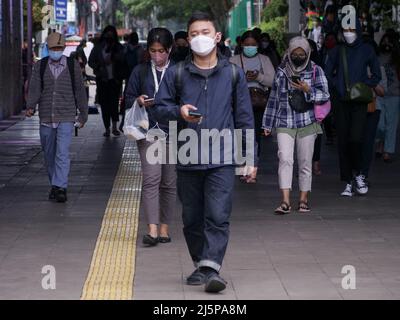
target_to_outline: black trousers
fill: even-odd
[[[361,172],[364,176],[368,178],[371,165],[374,153],[375,140],[381,112],[380,110],[376,110],[376,111],[372,113],[368,113],[367,118],[367,122],[365,130],[365,134],[363,148],[363,156],[362,161]]]
[[[97,80],[97,90],[98,102],[101,106],[103,123],[105,128],[110,129],[111,119],[114,123],[119,121],[119,102],[122,86],[122,82],[115,80],[111,80],[105,81]]]
[[[319,134],[316,139],[315,141],[314,150],[313,158],[313,162],[319,162],[321,158],[322,139],[323,135],[321,134]]]
[[[367,118],[367,112],[368,108],[367,104],[342,102],[338,102],[335,109],[336,129],[337,129],[338,147],[340,166],[340,170],[341,180],[349,183],[353,180],[353,173],[360,174],[361,172],[362,156],[365,133],[365,129]]]

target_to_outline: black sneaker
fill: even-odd
[[[55,194],[55,198],[58,203],[65,203],[67,200],[67,190],[63,188],[58,188]]]
[[[49,193],[49,200],[55,200],[56,198],[56,193],[58,189],[58,187],[54,186],[53,185]]]
[[[205,292],[212,293],[218,293],[226,289],[226,286],[227,282],[216,272],[208,274],[205,283]]]
[[[186,280],[186,284],[192,286],[197,286],[205,284],[206,276],[206,274],[202,272],[198,269],[196,269]]]

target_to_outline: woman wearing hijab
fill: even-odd
[[[322,130],[315,117],[313,108],[314,104],[322,104],[328,101],[330,97],[328,87],[328,83],[322,68],[311,61],[311,48],[306,38],[296,37],[290,41],[288,51],[276,74],[269,101],[263,119],[263,127],[266,137],[270,135],[274,127],[277,131],[279,166],[279,183],[283,199],[282,204],[276,209],[275,214],[287,214],[291,212],[290,197],[292,186],[295,144],[297,147],[297,156],[299,175],[300,198],[298,208],[298,212],[305,213],[311,211],[308,200],[308,196],[312,186],[312,163],[315,140]]]
[[[147,154],[153,143],[150,139],[137,141],[141,162],[143,178],[141,208],[146,217],[148,228],[148,232],[143,238],[143,244],[150,246],[155,246],[159,243],[167,243],[172,242],[169,233],[169,226],[172,216],[175,211],[176,197],[176,170],[175,165],[166,162],[154,164],[147,158]],[[147,40],[147,46],[151,61],[137,66],[133,71],[127,86],[125,99],[127,106],[132,106],[136,100],[140,107],[146,108],[148,115],[150,124],[150,128],[158,129],[157,137],[160,135],[166,138],[168,134],[168,124],[157,122],[152,112],[152,108],[154,105],[154,98],[160,86],[166,72],[170,64],[170,55],[173,44],[173,37],[169,30],[162,28],[154,28],[149,33]],[[166,154],[169,153],[169,143],[167,142]]]

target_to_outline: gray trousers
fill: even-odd
[[[145,140],[139,140],[137,143],[141,161],[143,179],[142,183],[141,206],[140,211],[144,213],[148,224],[170,224],[173,215],[176,209],[176,166],[168,164],[150,164],[147,159],[146,155],[147,151],[151,145],[151,143]],[[166,149],[168,156],[169,145]]]

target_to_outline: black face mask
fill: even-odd
[[[389,44],[386,44],[381,46],[381,51],[384,52],[388,53],[392,52],[393,48],[393,46]]]
[[[185,59],[190,53],[190,49],[189,47],[179,46],[176,49],[176,50],[175,54],[179,61],[180,60],[185,60]]]
[[[292,61],[295,67],[300,67],[306,63],[307,59],[299,58],[291,58]]]

